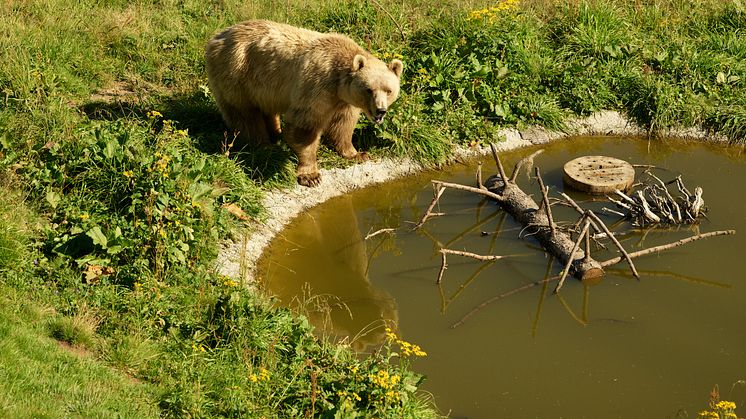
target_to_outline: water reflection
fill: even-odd
[[[308,315],[314,325],[327,335],[349,337],[354,349],[363,350],[368,346],[384,342],[383,324],[395,325],[398,320],[396,301],[387,291],[371,285],[368,276],[369,264],[374,255],[381,252],[386,242],[391,242],[390,236],[383,234],[375,237],[378,244],[369,258],[366,243],[358,226],[358,221],[351,197],[344,196],[334,200],[328,209],[302,215],[298,221],[277,240],[286,242],[281,254],[270,252],[264,261],[266,285],[283,303],[293,305]],[[298,295],[298,289],[304,290],[302,295]]]

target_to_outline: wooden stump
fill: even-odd
[[[633,166],[626,161],[615,158],[603,156],[585,156],[574,159],[564,165],[564,181],[573,188],[580,191],[592,194],[601,195],[614,192],[616,190],[624,191],[630,188],[634,182],[635,174]]]

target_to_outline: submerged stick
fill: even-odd
[[[482,261],[490,261],[502,259],[507,256],[489,255],[481,255],[465,251],[453,250],[444,248],[440,249],[440,253],[444,254],[450,254],[462,256],[471,258]]]
[[[482,176],[482,162],[480,161],[477,168],[476,177],[477,187],[480,189],[485,190],[486,188],[483,183]]]
[[[563,192],[560,192],[560,194],[571,207],[582,216],[586,215],[585,214],[585,210],[574,200],[569,196]],[[602,232],[601,228],[591,219],[591,225],[596,232]]]
[[[436,189],[433,199],[424,214],[420,221],[415,225],[414,229],[416,230],[420,228],[432,215],[431,213],[433,209],[442,195],[445,189],[441,186],[435,183]]]
[[[614,236],[600,218],[594,213],[590,209],[585,213],[598,224],[607,235],[609,238],[620,251],[624,257],[627,261],[634,276],[638,279],[640,278],[632,259],[618,240]]]
[[[490,143],[491,150],[495,161],[498,168],[499,174],[503,183],[507,185],[509,181],[504,168],[498,154],[495,146],[494,143]]]
[[[628,254],[629,258],[634,258],[671,249],[694,241],[711,237],[723,235],[732,235],[737,232],[734,230],[721,230],[713,232],[704,233],[693,236],[671,243],[645,249]],[[616,257],[600,263],[602,267],[610,266],[618,263],[622,261],[623,257]]]
[[[536,167],[535,170],[536,177],[539,184],[543,199],[542,201],[545,208],[546,214],[548,220],[548,224],[552,237],[555,233],[555,227],[552,214],[551,207],[548,197],[548,187],[545,187],[543,180],[541,177],[539,167]],[[574,251],[570,253],[574,255]]]
[[[367,235],[366,236],[364,240],[367,240],[380,234],[387,233],[394,233],[396,230],[396,228],[383,228],[378,230]]]
[[[454,183],[432,180],[433,184],[441,186],[445,188],[450,188],[455,189],[462,190],[475,193],[491,198],[497,201],[502,201],[504,198],[500,195],[490,191],[464,185]]]
[[[441,265],[437,280],[436,281],[437,284],[441,284],[442,278],[447,267],[446,253],[442,252],[441,251],[442,258]]]
[[[589,232],[590,222],[587,216],[583,218],[584,223],[581,232],[576,241],[570,254],[573,256],[578,249],[584,237],[588,235]],[[564,268],[560,276],[559,282],[554,291],[555,294],[559,292],[563,285],[571,266],[572,266],[573,260],[569,259]],[[585,257],[589,257],[587,253],[586,253]]]

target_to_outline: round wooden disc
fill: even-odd
[[[623,191],[629,188],[634,183],[635,172],[633,166],[626,161],[611,157],[601,156],[583,156],[567,162],[564,167],[564,179],[567,184],[575,189],[592,194],[604,194],[619,190]]]

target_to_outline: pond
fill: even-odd
[[[461,165],[361,190],[320,205],[295,219],[271,244],[260,263],[258,274],[266,289],[284,304],[300,307],[322,331],[351,341],[356,350],[368,351],[383,340],[383,324],[393,325],[406,340],[419,344],[429,355],[414,362],[414,369],[428,376],[422,388],[432,394],[439,409],[453,417],[484,418],[504,417],[639,418],[692,417],[707,407],[709,391],[718,383],[722,397],[737,402],[741,416],[746,406],[746,387],[735,383],[746,378],[746,201],[742,195],[746,181],[746,157],[741,146],[719,147],[693,142],[612,137],[586,137],[549,143],[535,160],[553,197],[564,191],[593,211],[613,206],[567,190],[561,177],[564,163],[581,155],[606,155],[642,165],[653,165],[652,172],[667,182],[680,174],[690,189],[701,185],[709,212],[697,225],[641,231],[611,215],[602,215],[629,251],[671,242],[702,232],[735,228],[739,234],[707,239],[635,260],[642,279],[636,280],[623,262],[607,270],[607,275],[595,285],[568,279],[559,294],[553,294],[554,284],[534,286],[483,306],[456,328],[451,327],[486,300],[561,270],[518,225],[495,204],[467,192],[446,190],[437,209],[445,215],[429,220],[420,230],[411,231],[433,197],[431,178],[473,185],[476,164]],[[441,247],[510,257],[487,263],[450,255],[441,286],[436,284],[441,260],[438,251]],[[571,210],[555,205],[555,222],[572,223],[579,217]],[[507,168],[536,148],[502,153]],[[537,183],[523,172],[518,182],[527,193],[538,195]],[[593,256],[602,261],[616,255],[612,251],[596,250]],[[485,177],[497,171],[491,159],[483,161]],[[385,227],[397,230],[365,239],[367,235]]]

